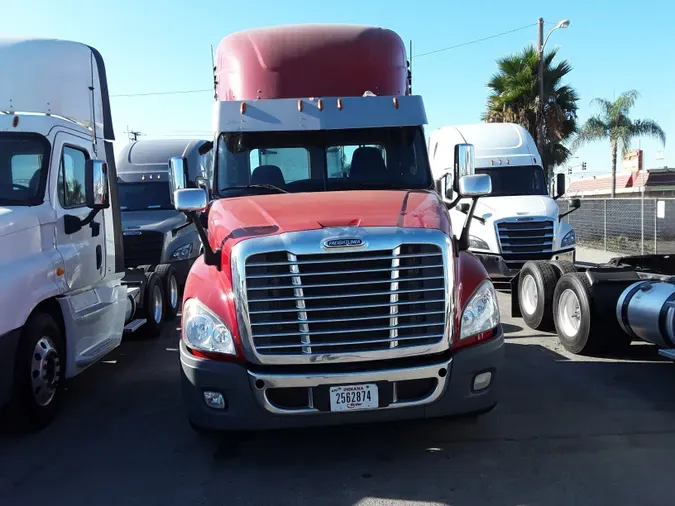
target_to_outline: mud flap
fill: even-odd
[[[518,291],[520,272],[519,272],[510,280],[511,296],[511,317],[522,317],[518,301],[519,301]]]

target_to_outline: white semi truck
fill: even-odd
[[[164,281],[157,273],[125,270],[115,165],[112,147],[114,137],[104,63],[98,51],[86,45],[70,41],[0,38],[0,225],[0,407],[19,417],[26,426],[44,427],[56,416],[64,380],[75,376],[120,345],[124,332],[143,328],[156,336],[164,318]]]
[[[453,167],[456,145],[466,143],[474,144],[476,173],[490,175],[492,180],[492,193],[478,202],[470,229],[470,250],[480,259],[492,278],[512,278],[528,260],[560,260],[574,262],[575,256],[576,236],[570,225],[561,219],[571,211],[561,214],[556,199],[565,193],[564,174],[556,180],[556,196],[552,198],[549,193],[540,155],[529,132],[520,125],[505,123],[482,123],[471,125],[442,127],[432,132],[429,138],[429,152],[433,176],[437,184],[451,184],[445,177],[448,167]],[[460,200],[458,205],[449,210],[454,230],[461,230],[469,209],[469,202]],[[570,201],[570,210],[578,208],[580,203],[576,198]],[[446,188],[439,188],[439,192],[445,196]]]

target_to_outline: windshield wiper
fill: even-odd
[[[224,191],[236,189],[262,189],[274,191],[278,193],[289,193],[283,189],[273,185],[264,184],[260,185],[261,184],[257,184],[253,185],[232,186],[219,190]]]

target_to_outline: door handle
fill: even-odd
[[[102,250],[101,245],[97,245],[96,248],[96,264],[97,270],[100,270],[102,265]]]

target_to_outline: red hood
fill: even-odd
[[[362,191],[327,192],[265,195],[216,200],[209,210],[209,238],[212,248],[221,248],[229,258],[229,250],[239,241],[250,237],[332,227],[396,227],[440,229],[450,235],[450,227],[447,210],[436,193],[429,191],[401,191],[366,190]]]

